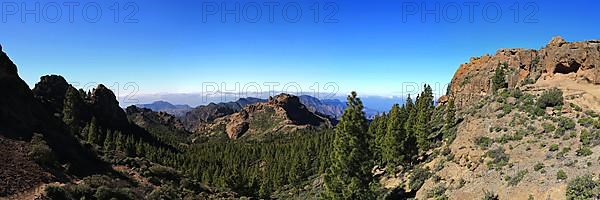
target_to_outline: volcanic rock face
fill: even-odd
[[[456,106],[460,108],[478,101],[483,97],[492,93],[492,87],[491,80],[497,68],[504,62],[508,65],[506,72],[506,78],[509,88],[514,88],[523,85],[524,80],[530,80],[534,82],[541,78],[550,78],[556,74],[563,74],[574,73],[579,77],[595,83],[600,83],[600,75],[598,66],[600,66],[600,41],[596,40],[580,42],[569,43],[560,37],[555,37],[550,41],[548,45],[540,50],[522,49],[502,49],[497,51],[495,55],[485,55],[481,57],[471,58],[469,63],[462,64],[456,72],[452,80],[450,87],[450,94],[455,100]]]
[[[300,101],[298,97],[286,94],[282,94],[277,96],[270,98],[268,102],[259,103],[248,105],[238,112],[221,118],[215,119],[213,123],[204,124],[198,127],[198,132],[212,135],[224,132],[232,139],[236,139],[245,136],[254,136],[275,133],[285,132],[287,133],[302,129],[324,127],[332,127],[328,119],[315,114],[307,109]]]

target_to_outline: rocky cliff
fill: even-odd
[[[493,55],[486,55],[479,57],[471,58],[469,62],[461,65],[452,79],[449,90],[450,95],[455,98],[456,103],[459,108],[469,105],[492,93],[492,86],[491,79],[497,69],[503,64],[507,65],[506,73],[506,78],[509,88],[514,88],[533,83],[539,80],[550,79],[558,74],[574,74],[578,79],[597,84],[600,83],[600,40],[594,40],[579,42],[566,42],[562,37],[554,37],[546,46],[539,50],[515,48],[511,49],[500,49]]]

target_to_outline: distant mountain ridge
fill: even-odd
[[[156,112],[165,112],[172,115],[177,116],[183,116],[193,108],[188,105],[184,105],[186,104],[180,105],[176,105],[169,103],[170,102],[159,100],[161,101],[156,101],[152,103],[148,104],[138,104],[134,106],[141,108],[146,108]]]
[[[270,98],[266,101],[259,99],[253,99],[260,102],[258,102],[242,106],[242,109],[233,113],[204,122],[200,121],[196,121],[192,126],[192,131],[203,135],[214,136],[226,135],[231,139],[237,139],[241,137],[250,138],[254,138],[271,134],[290,133],[306,129],[313,129],[328,128],[332,127],[330,120],[320,114],[310,111],[305,105],[301,103],[299,97],[287,94],[281,94]],[[216,104],[210,104],[198,109],[213,108],[221,108],[227,111],[232,111],[237,107],[226,107],[238,105],[244,100],[235,102]]]

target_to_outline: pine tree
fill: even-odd
[[[76,89],[69,87],[65,95],[63,110],[63,120],[73,134],[80,132],[79,128],[80,128],[78,123],[80,119],[81,111],[81,107],[83,104],[83,100]]]
[[[454,126],[455,122],[455,104],[453,99],[450,99],[448,102],[446,109],[445,125],[445,129],[449,129],[449,128]]]
[[[331,158],[331,166],[328,171],[325,178],[325,191],[322,198],[327,199],[373,199],[374,197],[370,189],[370,184],[372,181],[372,175],[370,171],[369,148],[367,141],[367,121],[363,109],[362,102],[353,91],[347,99],[347,107],[335,131],[335,137],[333,143],[333,150]]]
[[[379,117],[379,121],[377,125],[376,132],[376,136],[375,143],[377,147],[378,152],[377,159],[376,161],[379,163],[383,161],[382,155],[382,151],[384,143],[385,136],[387,132],[388,114],[384,113]]]
[[[387,129],[384,139],[383,143],[382,154],[383,161],[387,164],[388,168],[391,169],[400,164],[403,159],[404,161],[404,146],[405,132],[403,128],[403,121],[406,120],[402,118],[401,109],[399,105],[395,104],[392,108],[388,116]]]
[[[99,129],[96,118],[94,117],[92,117],[92,119],[89,125],[88,133],[87,135],[87,139],[88,143],[93,144],[98,144],[97,140],[99,133]]]
[[[446,109],[445,121],[444,126],[443,128],[444,132],[443,138],[448,142],[452,141],[455,138],[456,130],[452,128],[454,127],[456,122],[455,113],[456,112],[455,108],[454,99],[450,99],[447,104]]]
[[[497,90],[502,88],[506,88],[508,87],[507,83],[505,79],[505,70],[508,64],[506,63],[499,63],[497,68],[496,68],[494,76],[492,78],[493,89],[493,93],[496,93]]]
[[[105,151],[109,151],[114,150],[114,139],[113,132],[110,130],[108,130],[104,141],[103,146]]]
[[[425,85],[424,89],[417,101],[417,111],[415,125],[414,130],[414,134],[416,138],[417,148],[421,151],[425,151],[429,149],[430,143],[428,138],[430,133],[430,126],[431,116],[433,109],[433,95],[431,87],[429,85]]]
[[[370,148],[373,155],[373,159],[375,163],[376,163],[380,162],[381,158],[381,142],[384,136],[378,135],[379,131],[378,130],[380,127],[382,122],[380,121],[383,119],[383,115],[378,115],[373,118],[373,119],[369,125],[368,132],[372,140],[369,141]]]

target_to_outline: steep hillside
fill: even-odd
[[[103,162],[99,161],[95,155],[81,144],[76,138],[71,135],[64,124],[52,113],[60,104],[43,104],[35,98],[33,93],[22,79],[18,76],[16,66],[5,53],[0,52],[0,82],[3,86],[0,90],[4,97],[0,99],[0,135],[3,145],[0,145],[4,161],[0,173],[3,180],[12,180],[8,182],[3,182],[0,188],[0,196],[12,195],[48,182],[66,179],[64,172],[71,176],[82,176],[94,173],[105,171],[107,167]],[[45,108],[44,105],[52,105]]]
[[[486,56],[471,59],[470,63],[461,65],[452,80],[449,97],[457,103],[457,117],[462,119],[457,125],[456,137],[453,142],[442,146],[433,151],[434,156],[418,168],[427,170],[430,174],[415,196],[421,199],[446,197],[450,199],[480,199],[485,196],[492,197],[496,195],[500,199],[562,199],[583,195],[584,188],[577,188],[581,177],[590,176],[597,180],[597,173],[600,169],[600,126],[599,109],[600,101],[598,92],[600,57],[600,41],[590,41],[569,43],[557,36],[545,47],[540,50],[512,49],[499,50],[494,56]],[[499,85],[497,80],[501,80],[506,85]],[[390,185],[398,185],[401,181]]]
[[[135,106],[129,106],[126,110],[127,115],[130,121],[142,128],[146,130],[150,133],[155,137],[160,138],[161,141],[168,141],[171,145],[175,146],[189,142],[190,133],[186,131],[184,126],[182,122],[177,118],[165,112],[155,112],[149,109],[143,108],[139,108]]]

